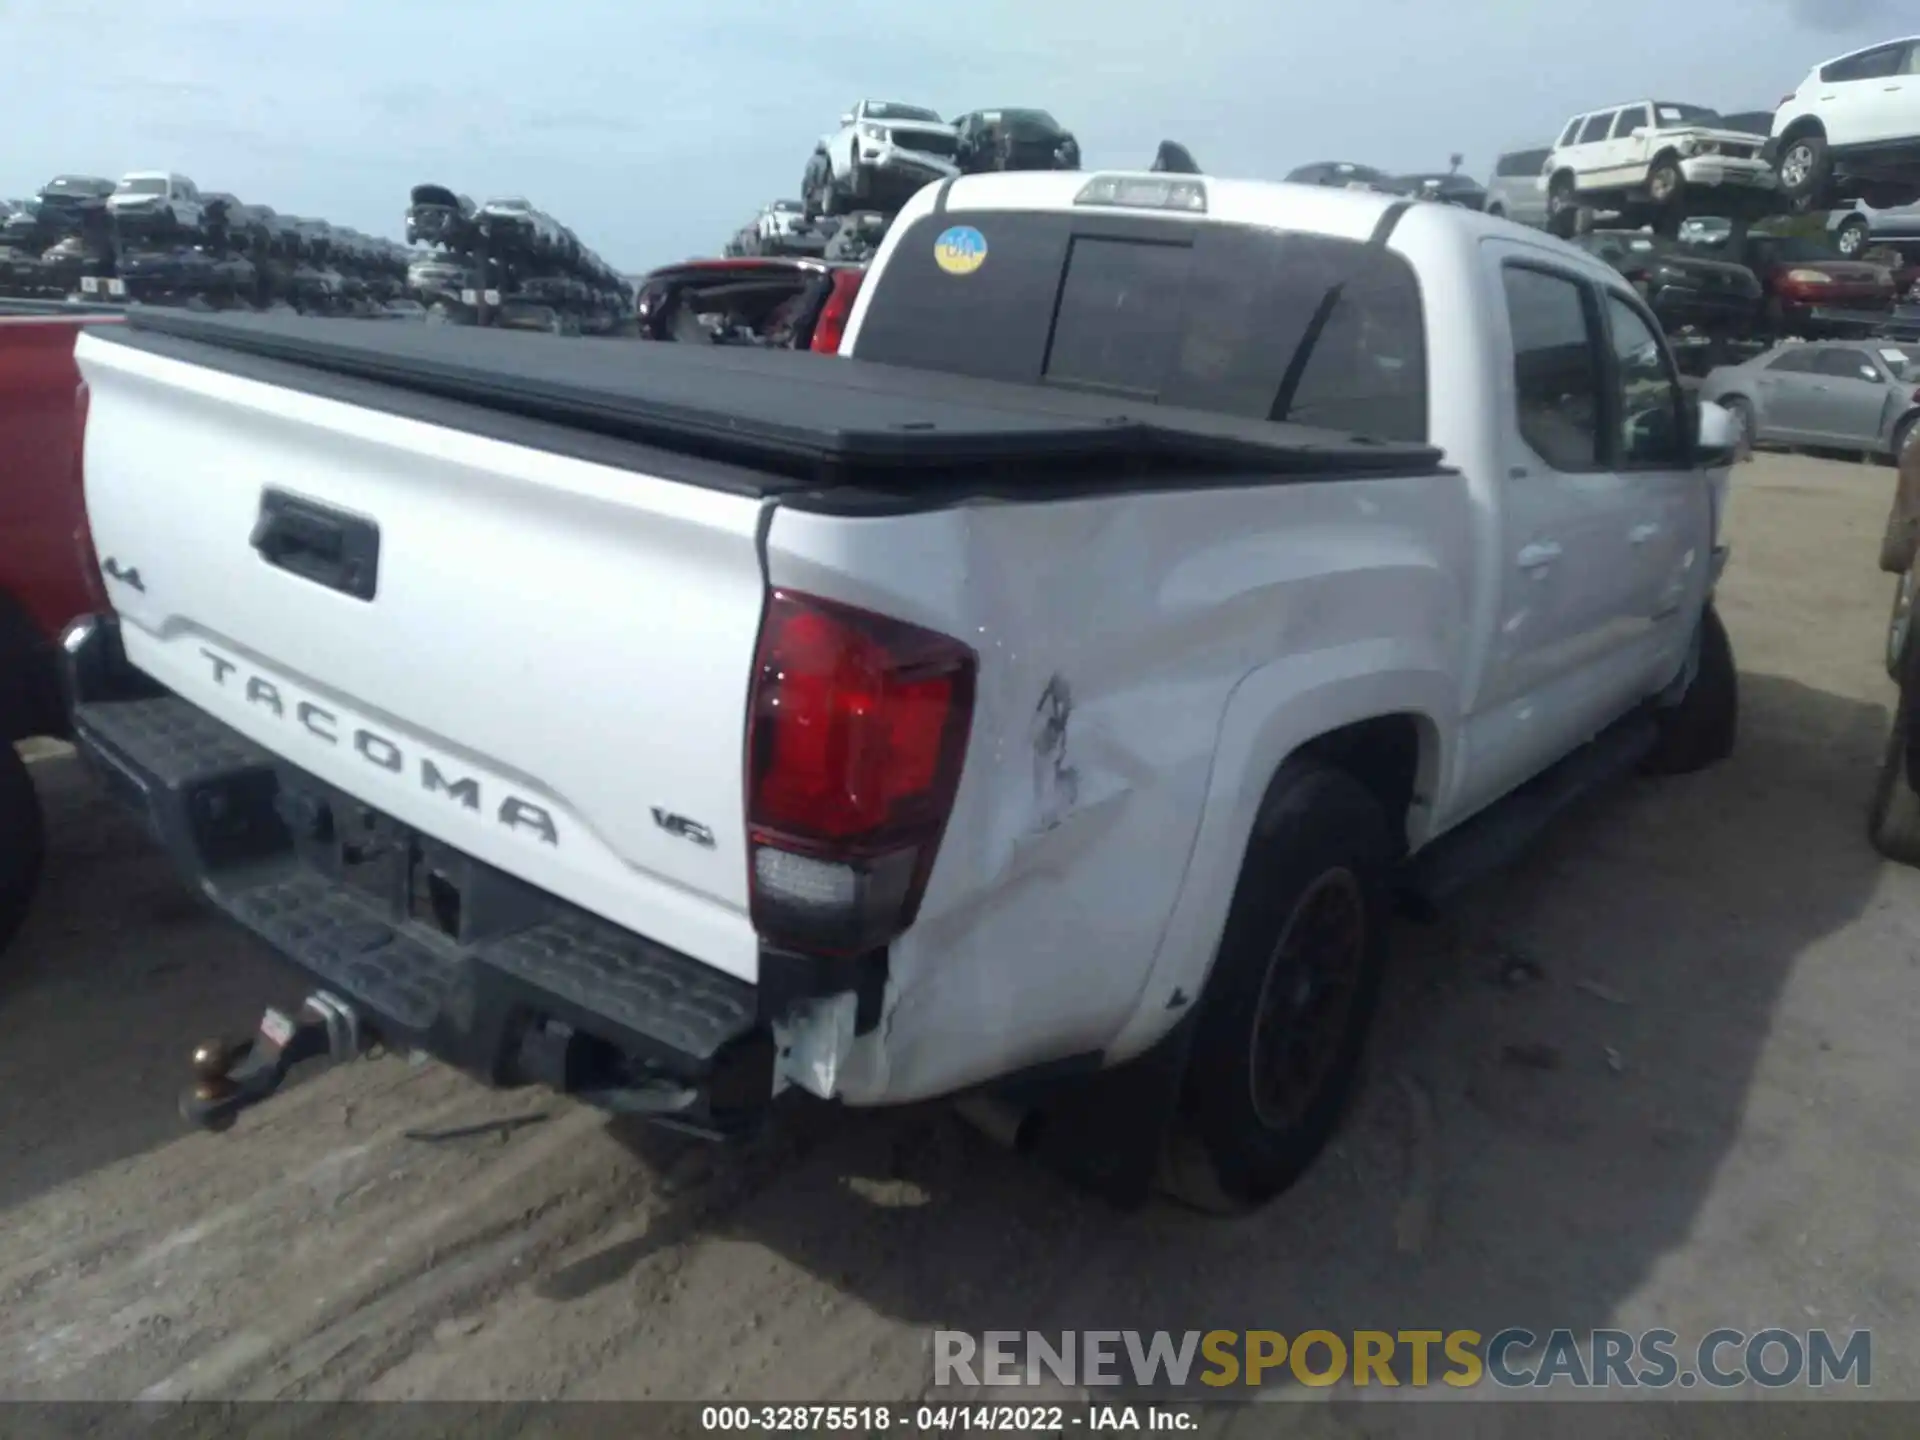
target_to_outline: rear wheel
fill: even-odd
[[[1262,807],[1201,1004],[1180,1111],[1163,1156],[1160,1184],[1174,1198],[1212,1213],[1254,1210],[1299,1178],[1330,1139],[1352,1091],[1377,998],[1386,952],[1386,869],[1393,851],[1387,819],[1369,791],[1342,771],[1311,761],[1293,761],[1281,772]]]
[[[1920,795],[1916,794],[1908,772],[1912,707],[1907,685],[1902,685],[1869,809],[1868,836],[1875,849],[1887,858],[1906,865],[1920,865]]]
[[[1646,192],[1654,205],[1663,211],[1672,211],[1678,208],[1684,188],[1684,180],[1677,158],[1664,154],[1654,164],[1649,173]]]
[[[1552,234],[1562,239],[1570,239],[1577,233],[1579,222],[1579,206],[1576,199],[1571,174],[1562,173],[1552,177],[1547,196],[1548,227]]]
[[[1847,218],[1833,231],[1833,243],[1838,253],[1847,258],[1854,258],[1864,250],[1870,233],[1868,223],[1863,216],[1854,215]]]
[[[24,922],[40,878],[45,850],[44,822],[33,780],[23,759],[11,742],[0,746],[0,951],[4,951]]]
[[[1821,207],[1831,183],[1832,169],[1831,155],[1824,135],[1814,132],[1795,135],[1782,146],[1775,168],[1780,191],[1794,210],[1804,213]]]
[[[1899,423],[1893,434],[1891,452],[1895,464],[1899,463],[1920,434],[1920,413],[1907,417]]]

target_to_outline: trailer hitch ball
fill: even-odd
[[[239,1088],[230,1073],[252,1052],[251,1040],[216,1039],[202,1042],[194,1049],[191,1059],[192,1070],[195,1077],[195,1096],[203,1102],[216,1102],[232,1096]]]
[[[225,1130],[240,1113],[277,1092],[293,1067],[313,1060],[344,1061],[363,1053],[372,1037],[363,1031],[358,1015],[347,1003],[323,991],[310,995],[295,1017],[271,1008],[264,1013],[257,1037],[240,1040],[209,1040],[195,1047],[191,1061],[195,1082],[180,1098],[181,1114],[190,1122],[208,1130]]]

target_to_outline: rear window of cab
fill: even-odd
[[[1089,391],[1237,416],[1315,425],[1383,440],[1421,442],[1427,439],[1427,371],[1420,291],[1411,265],[1389,250],[1335,237],[1135,214],[967,211],[923,216],[901,234],[880,273],[853,354],[862,359],[968,376]]]

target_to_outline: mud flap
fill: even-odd
[[[1152,1198],[1166,1137],[1178,1115],[1197,1008],[1191,1006],[1179,1022],[1149,1050],[1121,1065],[1085,1073],[1036,1075],[1028,1081],[1015,1080],[995,1089],[996,1097],[1032,1110],[1030,1157],[1063,1178],[1123,1209],[1138,1209]]]

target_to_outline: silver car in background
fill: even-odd
[[[1499,156],[1487,187],[1486,212],[1528,225],[1545,227],[1547,215],[1547,201],[1543,171],[1550,149],[1540,148],[1505,153]]]
[[[1896,458],[1920,431],[1920,345],[1891,344],[1883,341],[1788,341],[1744,362],[1711,370],[1700,385],[1699,398],[1718,402],[1734,414],[1743,455],[1755,443],[1828,446]]]

